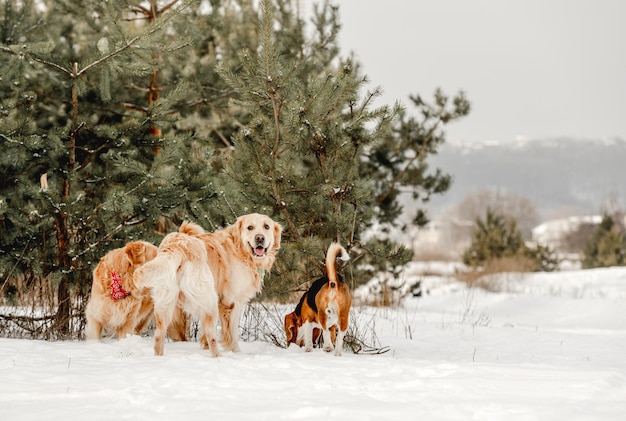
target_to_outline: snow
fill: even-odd
[[[429,276],[423,279],[424,296],[405,298],[401,305],[389,309],[354,305],[350,323],[364,336],[390,350],[382,354],[344,354],[340,358],[317,349],[310,354],[295,346],[285,350],[267,342],[245,340],[240,354],[226,353],[214,359],[195,342],[166,343],[164,357],[153,357],[151,337],[130,336],[121,340],[52,342],[0,338],[0,418],[4,420],[103,420],[122,419],[145,420],[349,420],[623,420],[626,408],[626,268],[615,268],[503,276],[492,281],[494,292],[464,286],[446,277]]]

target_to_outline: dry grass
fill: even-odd
[[[418,250],[415,254],[415,258],[420,261],[427,262],[436,262],[449,261],[458,259],[458,255],[446,249],[436,247],[431,249],[422,248]]]
[[[466,283],[470,286],[484,289],[490,291],[496,291],[500,288],[494,281],[493,275],[503,273],[511,274],[514,278],[517,273],[520,279],[524,273],[531,272],[536,265],[531,259],[524,257],[508,257],[504,258],[494,259],[487,262],[483,267],[474,269],[464,272],[459,272],[454,276],[460,281]]]

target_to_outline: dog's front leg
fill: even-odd
[[[87,325],[85,331],[85,336],[87,340],[100,340],[102,336],[103,326],[100,320],[97,320],[93,317],[88,317],[87,321]]]
[[[240,303],[235,303],[234,307],[231,313],[229,322],[231,334],[232,344],[231,348],[233,352],[240,352],[239,339],[239,325],[241,316],[243,309],[243,305]]]
[[[307,321],[305,322],[304,322],[302,326],[304,343],[306,352],[312,352],[313,348],[313,325],[311,322]]]

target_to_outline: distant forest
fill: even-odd
[[[467,195],[484,188],[496,190],[502,193],[526,197],[534,204],[543,220],[564,216],[600,214],[607,203],[615,202],[623,208],[626,204],[626,141],[620,139],[604,140],[577,140],[564,138],[529,141],[522,143],[476,144],[445,144],[431,160],[432,164],[449,173],[453,179],[450,190],[443,196],[433,197],[430,207],[434,215],[462,201]]]

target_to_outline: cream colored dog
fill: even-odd
[[[135,271],[134,277],[137,287],[149,288],[154,304],[155,329],[154,344],[154,355],[163,355],[166,332],[174,320],[174,316],[182,313],[181,309],[191,314],[200,320],[203,331],[204,347],[210,349],[213,356],[217,357],[219,353],[216,336],[218,316],[218,299],[216,291],[214,278],[208,264],[207,250],[204,242],[195,237],[179,232],[169,234],[162,240],[155,258]],[[181,337],[185,336],[183,330]]]
[[[262,290],[264,274],[270,271],[276,258],[276,252],[281,246],[282,226],[265,215],[254,213],[239,217],[233,225],[213,233],[207,233],[198,225],[187,222],[181,226],[180,231],[197,237],[205,244],[209,265],[215,278],[219,302],[219,310],[222,329],[222,344],[225,350],[239,352],[239,322],[244,306],[257,294]]]

